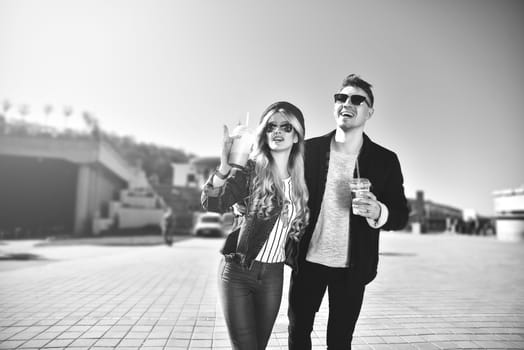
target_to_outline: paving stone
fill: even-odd
[[[19,347],[23,349],[32,348],[41,348],[45,346],[46,344],[50,342],[50,340],[40,339],[33,339],[24,343]]]
[[[130,350],[230,349],[229,337],[217,296],[216,272],[220,258],[218,252],[223,239],[204,239],[196,238],[176,243],[170,248],[162,246],[126,247],[100,247],[86,246],[65,248],[82,250],[81,258],[64,260],[64,247],[35,248],[39,255],[52,257],[52,263],[32,265],[22,269],[0,270],[0,349],[89,349],[93,350],[114,349]],[[379,272],[375,281],[368,285],[360,318],[355,331],[353,349],[524,349],[524,276],[521,272],[524,261],[524,244],[500,242],[493,238],[451,235],[413,235],[405,233],[382,233]],[[287,292],[290,270],[286,267],[283,299],[268,349],[287,349]],[[312,339],[313,349],[324,349],[328,310],[326,297],[317,314]]]
[[[49,348],[66,347],[71,344],[74,340],[70,339],[54,339],[46,344],[45,347],[45,348]]]

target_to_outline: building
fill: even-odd
[[[496,226],[497,238],[504,241],[520,241],[524,240],[524,184],[518,188],[514,189],[497,190],[493,192],[494,206]]]
[[[0,230],[4,235],[18,237],[38,237],[56,234],[70,234],[83,235],[101,232],[109,226],[114,225],[112,220],[119,216],[119,209],[112,203],[120,201],[121,196],[127,193],[146,192],[143,180],[143,172],[130,164],[98,135],[60,135],[40,134],[26,135],[10,134],[4,130],[0,134]],[[139,215],[133,214],[134,218],[138,225],[150,223],[153,219],[144,219],[147,209],[143,208]],[[120,212],[124,212],[129,206],[124,198]],[[163,211],[159,201],[155,215],[161,215]]]
[[[120,190],[118,198],[114,200],[109,201],[107,210],[96,212],[93,222],[93,234],[99,234],[110,231],[117,232],[139,229],[151,229],[159,232],[162,218],[166,208],[166,205],[162,197],[158,195],[147,179],[144,172],[140,169],[136,169],[135,177],[131,180],[126,188]]]
[[[202,188],[209,177],[214,170],[220,164],[220,157],[198,157],[193,159],[188,163],[172,163],[173,173],[172,185],[158,185],[154,186],[156,191],[163,199],[166,204],[172,208],[175,216],[175,229],[182,232],[188,231],[192,228],[194,223],[195,213],[203,211],[200,201]]]
[[[408,229],[415,233],[437,232],[448,231],[453,231],[457,232],[459,224],[463,221],[463,210],[447,205],[440,204],[425,200],[423,191],[416,191],[416,199],[408,199],[408,203],[410,207],[410,215],[408,225]]]
[[[220,157],[198,157],[193,159],[188,163],[172,163],[173,173],[173,178],[172,185],[175,187],[192,187],[201,189],[211,174],[220,164]]]
[[[481,216],[477,214],[475,210],[471,209],[461,209],[446,205],[437,203],[424,199],[424,195],[423,191],[417,191],[415,199],[408,199],[410,210],[410,215],[408,225],[408,229],[415,233],[444,232],[451,232],[464,234],[481,235],[493,235],[495,230],[492,217]]]
[[[461,233],[480,234],[480,228],[483,228],[484,219],[458,208],[425,200],[423,191],[417,191],[416,198],[407,200],[411,209],[407,229],[415,233],[440,232],[447,231]],[[174,211],[188,217],[195,211],[201,211],[200,202],[200,195],[202,187],[212,173],[219,165],[220,157],[209,157],[205,158],[195,158],[190,163],[178,164],[173,164],[173,188],[159,188],[158,190],[169,205],[173,206]]]

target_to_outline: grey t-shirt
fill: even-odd
[[[348,267],[349,227],[350,223],[351,197],[349,185],[350,178],[353,178],[353,172],[358,155],[336,152],[332,147],[330,157],[325,190],[320,212],[312,237],[306,257],[307,261],[324,265],[330,267]]]

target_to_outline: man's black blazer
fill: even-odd
[[[388,208],[389,214],[387,221],[380,229],[371,228],[365,218],[351,213],[350,222],[349,266],[350,270],[349,276],[353,280],[366,284],[370,282],[375,278],[377,271],[379,248],[379,230],[399,230],[405,227],[408,219],[409,211],[407,201],[404,193],[403,178],[399,161],[395,153],[371,141],[365,133],[364,139],[358,158],[360,176],[369,179],[372,184],[371,192],[375,194],[378,200]],[[324,194],[330,155],[330,144],[335,132],[333,131],[326,135],[306,140],[305,149],[305,174],[309,195],[308,206],[310,210],[310,219],[304,235],[301,240],[299,250],[299,264],[304,262],[314,229],[317,222]],[[354,176],[356,177],[356,168]]]

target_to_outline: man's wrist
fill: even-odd
[[[378,203],[380,207],[379,215],[377,219],[368,218],[367,220],[370,226],[374,228],[379,228],[383,226],[384,226],[388,219],[389,213],[387,206],[380,202],[378,202]]]
[[[379,207],[378,216],[377,216],[375,220],[374,218],[375,225],[378,225],[378,223],[380,219],[382,211],[382,206],[380,202],[378,206]]]

